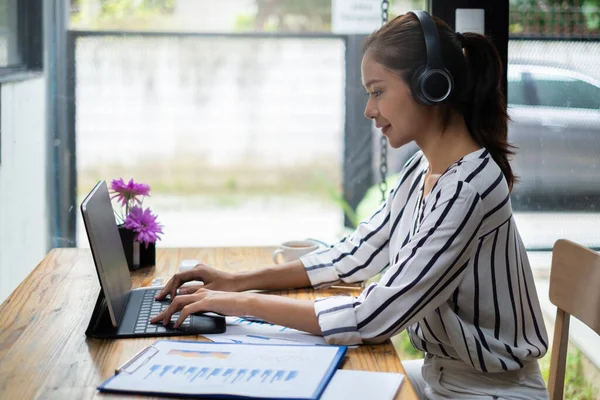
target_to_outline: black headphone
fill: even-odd
[[[447,100],[452,92],[454,84],[452,76],[445,67],[442,59],[438,32],[433,18],[426,11],[410,11],[418,20],[424,37],[426,50],[427,60],[426,64],[418,68],[415,72],[412,78],[412,91],[415,98],[421,103],[427,105],[433,105],[440,104]]]

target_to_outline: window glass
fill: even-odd
[[[507,93],[507,103],[510,105],[522,105],[526,104],[525,100],[524,91],[524,83],[522,77],[521,71],[510,66],[509,65],[507,73],[508,86]]]
[[[0,0],[0,67],[8,67],[18,65],[22,63],[21,50],[19,47],[18,34],[18,13],[17,0]]]
[[[540,105],[550,107],[572,108],[595,109],[600,109],[600,88],[589,83],[578,79],[564,76],[539,73],[532,73],[532,77],[540,100]]]
[[[247,26],[263,26],[264,18],[246,8],[220,8],[215,2],[195,1],[175,2],[172,10],[150,7],[150,2],[139,2],[139,7],[131,7],[127,19],[109,9],[91,10],[82,1],[72,19],[72,26],[103,29],[161,30],[180,25],[190,29],[209,29],[226,34],[216,37],[205,32],[152,34],[79,32],[75,41],[76,73],[76,121],[78,204],[98,180],[128,179],[151,185],[150,197],[143,200],[164,227],[160,246],[274,245],[289,239],[313,237],[325,241],[337,240],[342,230],[344,214],[339,201],[342,185],[345,48],[343,39],[329,35],[310,37],[292,33],[285,37],[259,37],[243,33]],[[283,2],[276,7],[290,14],[313,12],[295,2]],[[78,245],[87,246],[84,227],[78,214]],[[325,15],[308,14],[316,25]],[[260,2],[255,4],[266,13],[274,12]],[[242,29],[235,21],[245,21]]]
[[[523,72],[520,79],[513,74],[508,73],[508,102],[510,107],[509,142],[517,147],[512,166],[519,179],[514,188],[511,200],[524,242],[528,250],[550,250],[557,239],[567,238],[593,248],[600,248],[600,235],[597,228],[600,223],[600,184],[600,97],[600,59],[595,55],[600,53],[600,42],[558,39],[554,40],[535,40],[524,37],[514,37],[509,40],[508,65],[520,65]]]
[[[600,87],[586,82],[580,81],[574,81],[573,84],[573,91],[575,95],[572,100],[573,102],[571,106],[575,108],[579,108],[600,110]]]

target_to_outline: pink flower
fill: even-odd
[[[126,184],[122,178],[119,179],[114,179],[111,183],[111,189],[114,193],[111,199],[116,199],[122,206],[127,207],[132,206],[134,202],[141,204],[140,196],[149,196],[150,186],[146,184],[136,183],[132,179]]]
[[[153,243],[160,239],[158,235],[163,233],[162,226],[157,221],[157,217],[151,213],[150,208],[142,209],[142,203],[145,196],[149,196],[150,186],[146,184],[137,183],[131,178],[127,184],[122,178],[112,180],[110,187],[112,194],[111,199],[116,199],[119,204],[124,208],[124,213],[115,212],[115,216],[118,226],[122,226],[135,232],[134,240],[145,243],[147,248],[149,243]]]
[[[137,206],[133,206],[124,221],[125,228],[133,230],[136,234],[134,238],[136,241],[144,243],[147,247],[149,243],[153,243],[160,239],[158,235],[163,233],[162,229],[162,225],[158,224],[156,220],[156,216],[152,214],[149,208],[143,209]]]

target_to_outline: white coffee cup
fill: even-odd
[[[280,258],[283,259],[283,263],[285,263],[299,259],[303,255],[313,252],[319,248],[319,244],[313,241],[309,240],[290,240],[282,243],[273,253],[273,260],[276,264],[280,264]]]

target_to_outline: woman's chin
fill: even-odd
[[[389,143],[392,148],[397,149],[407,144],[411,141],[404,138],[391,137],[387,137]]]

